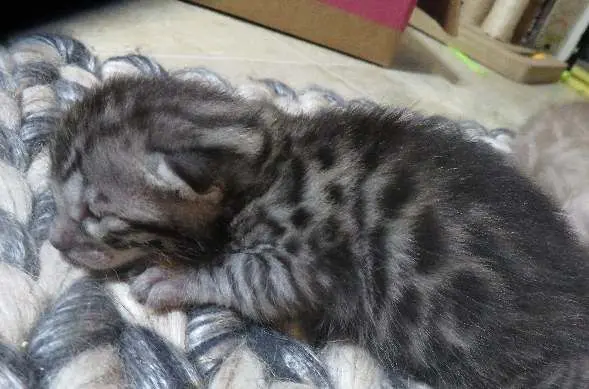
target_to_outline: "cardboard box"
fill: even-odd
[[[188,1],[254,22],[362,59],[387,67],[392,66],[395,53],[401,42],[401,38],[418,0],[260,0],[188,0]],[[452,26],[451,22],[444,20],[444,25]],[[449,13],[441,13],[447,19]]]
[[[547,54],[540,57],[535,57],[536,51],[528,48],[498,41],[488,36],[478,27],[464,24],[459,26],[459,30],[457,36],[450,36],[434,21],[427,15],[416,8],[410,22],[411,26],[447,45],[456,48],[474,60],[508,78],[520,83],[533,84],[553,83],[559,80],[561,75],[566,69],[566,64]]]

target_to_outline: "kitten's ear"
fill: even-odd
[[[148,164],[150,172],[150,182],[156,186],[169,191],[176,191],[182,198],[189,199],[195,199],[213,191],[218,192],[221,188],[221,183],[216,182],[212,174],[213,172],[207,160],[191,153],[192,155],[184,153],[170,154],[165,154],[156,153],[150,157]]]
[[[148,157],[147,170],[146,174],[149,184],[161,189],[164,193],[173,194],[160,199],[155,205],[163,211],[161,216],[181,230],[186,232],[200,234],[206,232],[201,228],[207,228],[211,222],[220,216],[224,212],[225,185],[211,175],[216,173],[209,160],[195,153],[184,153],[180,152],[172,154],[156,153]]]

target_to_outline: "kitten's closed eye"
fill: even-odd
[[[97,239],[102,239],[109,234],[116,233],[121,233],[129,228],[129,224],[126,222],[114,216],[107,216],[100,218],[93,216],[85,218],[82,222],[83,229],[91,236]]]

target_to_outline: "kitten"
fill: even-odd
[[[109,269],[146,261],[150,267],[133,280],[132,288],[137,299],[156,309],[211,303],[229,307],[254,320],[269,324],[300,318],[324,340],[349,339],[365,347],[388,369],[439,388],[587,388],[589,384],[589,261],[552,202],[490,145],[467,138],[453,122],[440,117],[425,117],[406,111],[362,104],[322,110],[312,114],[287,114],[268,103],[248,101],[203,85],[166,78],[120,78],[93,91],[69,112],[53,141],[52,173],[58,210],[50,241],[75,263],[94,269]]]
[[[589,102],[575,102],[552,106],[533,116],[523,125],[513,143],[513,153],[519,165],[549,194],[554,197],[563,208],[567,216],[585,245],[589,246]]]

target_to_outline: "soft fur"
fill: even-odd
[[[132,281],[132,290],[139,300],[156,309],[210,303],[229,307],[259,322],[272,323],[301,318],[320,340],[348,339],[366,347],[387,369],[441,388],[586,388],[589,384],[589,273],[587,257],[553,203],[491,146],[466,138],[453,122],[439,117],[422,117],[411,112],[355,103],[307,114],[287,113],[270,103],[248,101],[210,85],[162,77],[114,79],[73,106],[53,141],[52,153],[54,189],[59,214],[50,239],[72,261],[93,269],[117,269],[142,262],[148,268]]]
[[[7,48],[0,47],[0,174],[7,192],[0,205],[0,367],[0,388],[38,389],[201,388],[242,386],[249,377],[258,377],[255,385],[277,389],[365,389],[367,381],[380,388],[405,388],[407,380],[403,377],[388,379],[360,347],[352,354],[346,344],[334,343],[323,349],[308,347],[292,339],[249,322],[226,308],[215,306],[199,309],[155,312],[129,296],[129,285],[116,279],[91,281],[85,269],[72,267],[46,239],[55,211],[52,192],[48,187],[49,158],[47,136],[55,130],[55,122],[65,108],[85,95],[87,87],[123,73],[167,75],[207,83],[232,90],[248,98],[278,100],[284,110],[304,111],[316,110],[322,106],[343,104],[343,99],[332,92],[314,88],[293,90],[276,80],[254,80],[235,86],[207,68],[191,68],[167,71],[151,58],[135,54],[111,58],[99,63],[81,43],[68,37],[41,34],[17,38]],[[355,382],[346,382],[353,377],[363,377]],[[337,367],[345,365],[350,369],[343,371]]]
[[[554,105],[531,117],[520,130],[514,141],[513,152],[520,166],[549,194],[554,197],[563,208],[566,214],[585,245],[589,246],[589,102],[576,102],[564,104]]]
[[[242,319],[222,308],[185,312],[155,313],[128,296],[128,285],[116,281],[101,283],[75,281],[86,276],[84,269],[73,269],[46,240],[54,213],[53,196],[48,186],[49,156],[45,136],[54,130],[55,117],[60,115],[60,107],[66,107],[87,92],[84,85],[90,86],[105,76],[115,74],[122,69],[135,74],[163,69],[150,58],[137,55],[111,58],[99,66],[81,43],[64,36],[35,35],[16,39],[8,48],[0,47],[0,175],[4,191],[0,207],[0,384],[0,388],[29,389],[47,388],[60,389],[162,388],[211,387],[205,383],[219,368],[230,369],[225,363],[240,364],[239,358],[226,358],[232,351],[257,333],[257,327],[228,326],[229,318],[243,326]],[[279,368],[282,374],[266,374],[263,386],[285,388],[292,384],[284,382],[285,374],[301,388],[331,388],[327,374],[309,381],[303,372],[295,371],[298,362],[307,363],[315,351],[292,347],[296,342],[268,335],[263,342],[275,346],[259,351],[273,353],[269,356],[248,353],[265,361],[264,371]],[[208,69],[181,69],[182,76],[222,79]],[[309,368],[317,372],[325,363],[317,357]],[[289,363],[288,367],[275,360],[276,351]],[[112,301],[124,320],[113,317]],[[236,381],[244,374],[235,369]],[[83,318],[92,317],[90,326]]]

